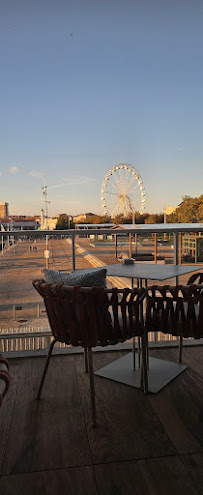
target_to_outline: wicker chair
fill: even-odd
[[[6,358],[4,358],[0,353],[0,408],[1,406],[3,397],[4,397],[9,387],[10,383],[9,364]]]
[[[145,336],[142,312],[142,304],[145,297],[145,289],[141,288],[118,290],[120,289],[105,289],[102,287],[71,287],[63,285],[56,285],[47,283],[41,280],[37,280],[32,282],[39,294],[43,297],[50,325],[54,339],[50,346],[46,362],[37,397],[39,399],[40,397],[49,362],[54,345],[57,341],[76,346],[82,346],[85,351],[86,372],[89,370],[93,426],[96,426],[96,415],[94,381],[92,347],[112,345],[128,340],[135,336],[141,337],[142,343],[142,352],[141,387],[147,392],[147,376],[145,354]]]
[[[199,283],[197,284],[203,284],[203,273],[199,272],[197,272],[190,276],[190,277],[187,282],[187,285],[190,285],[195,283],[195,284]]]
[[[154,286],[146,288],[146,308],[145,327],[147,332],[156,331],[160,331],[166,334],[172,334],[172,335],[180,338],[179,353],[179,363],[182,363],[182,342],[183,338],[191,338],[198,339],[203,337],[203,284],[193,284],[185,286]]]

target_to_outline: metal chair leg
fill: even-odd
[[[88,348],[88,357],[89,371],[90,385],[91,401],[92,411],[92,415],[93,427],[96,427],[96,414],[95,395],[94,381],[93,366],[93,361],[92,352],[92,348]]]
[[[179,360],[178,360],[181,365],[182,362],[182,352],[183,338],[184,337],[180,336],[179,343]]]
[[[88,351],[86,347],[84,347],[84,352],[85,366],[85,372],[87,373],[89,372],[88,363]]]
[[[148,337],[148,333],[146,333],[145,343],[146,355],[146,361],[147,369],[149,369],[149,346]]]
[[[147,334],[144,334],[141,339],[141,344],[142,362],[140,380],[140,387],[144,392],[146,395],[148,392],[148,378],[147,359],[147,355],[146,357],[147,349],[147,345],[146,347],[147,341]]]
[[[140,337],[138,337],[138,364],[140,369],[141,361],[141,348],[140,341]]]
[[[136,363],[135,348],[135,337],[133,337],[133,368],[134,372],[136,368]]]
[[[53,349],[54,346],[57,341],[57,339],[55,339],[51,342],[48,353],[46,360],[44,369],[40,384],[38,392],[36,397],[38,401],[41,397],[41,394],[43,386],[47,371],[50,359]]]

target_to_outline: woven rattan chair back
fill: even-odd
[[[198,339],[203,337],[203,284],[192,284],[185,286],[158,286],[158,285],[147,288],[146,307],[146,314],[145,325],[147,332],[156,331],[160,331],[166,334],[170,334],[180,338],[179,362],[182,362],[182,338],[191,338]]]
[[[199,272],[198,273],[194,273],[189,279],[188,278],[187,285],[196,284],[203,284],[203,273]]]
[[[39,389],[37,398],[40,398],[43,385],[50,358],[55,342],[59,341],[69,345],[80,346],[85,349],[86,367],[90,373],[90,382],[92,405],[93,425],[96,425],[96,416],[94,383],[92,353],[92,347],[112,345],[128,340],[135,336],[142,337],[144,341],[144,328],[142,307],[145,296],[145,291],[143,288],[137,289],[107,289],[100,287],[70,287],[63,285],[56,285],[47,283],[41,280],[36,280],[32,283],[44,300],[47,314],[54,339],[51,344],[47,358],[45,368]],[[144,370],[142,374],[142,382],[146,385],[146,377],[144,345],[143,343],[143,362]]]
[[[0,408],[1,406],[3,397],[4,397],[9,387],[11,378],[9,372],[9,364],[6,358],[4,358],[0,353]]]

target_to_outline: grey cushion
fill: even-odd
[[[69,274],[57,271],[52,270],[44,269],[45,280],[49,283],[57,284],[61,284],[71,286],[76,286],[78,285],[84,287],[88,287],[97,286],[106,287],[106,274],[107,270],[104,268],[95,270],[93,269],[81,270],[77,270],[74,272]]]

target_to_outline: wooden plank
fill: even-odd
[[[94,478],[93,468],[89,466],[85,466],[83,467],[47,471],[8,476],[3,476],[0,480],[0,486],[1,492],[5,495],[11,494],[20,495],[36,495],[37,493],[45,495],[56,495],[60,494],[79,495],[97,495],[97,490]]]
[[[158,416],[175,447],[176,447],[179,454],[198,452],[202,451],[203,445],[203,429],[200,412],[203,406],[202,393],[202,389],[203,381],[202,377],[198,372],[198,366],[196,365],[194,355],[199,356],[198,352],[200,348],[192,349],[184,349],[184,362],[192,364],[194,368],[189,367],[169,384],[158,394],[153,396],[149,396],[149,400],[151,405]],[[177,358],[177,351],[171,349],[166,351],[163,349],[158,351],[150,351],[150,354],[155,357],[171,359]],[[193,359],[189,359],[189,354],[193,355]]]
[[[175,454],[176,452],[161,423],[150,404],[148,396],[144,395],[140,390],[103,378],[95,376],[96,403],[97,413],[97,427],[93,430],[91,420],[91,408],[90,401],[89,380],[88,375],[83,373],[83,361],[81,356],[78,356],[77,362],[77,366],[79,385],[88,433],[93,463],[109,462],[139,458],[161,456],[171,454]],[[116,358],[120,357],[121,353],[97,354],[94,356],[95,370],[107,364]]]
[[[197,454],[193,454],[181,456],[181,458],[185,466],[192,478],[196,487],[197,487],[200,493],[203,494],[203,453],[199,453]]]
[[[4,397],[2,405],[0,409],[0,474],[2,471],[2,467],[7,445],[13,414],[13,411],[19,384],[19,381],[21,372],[19,363],[10,361],[10,367],[11,381],[9,389],[5,397]]]
[[[22,373],[13,414],[13,420],[10,431],[3,469],[3,474],[29,472],[87,464],[91,463],[90,453],[78,388],[74,362],[75,356],[52,357],[48,371],[41,400],[37,402],[35,398],[45,360],[40,358],[23,359]]]
[[[162,458],[141,460],[137,461],[105,464],[95,466],[95,472],[99,495],[113,494],[124,495],[150,495],[154,494],[159,495],[180,495],[181,493],[189,495],[199,495],[199,492],[194,485],[178,455]]]
[[[193,347],[187,348],[183,347],[182,355],[182,359],[183,363],[187,365],[188,367],[192,369],[193,373],[196,373],[198,376],[198,381],[199,379],[203,380],[203,346],[199,346],[197,347]],[[184,342],[188,340],[184,338],[183,342],[183,346],[184,346]]]

